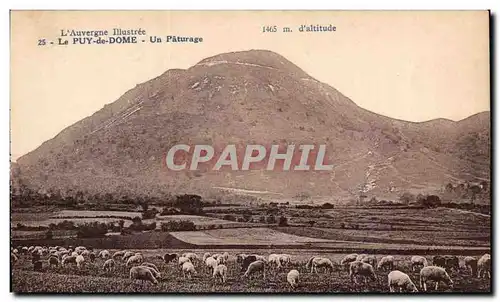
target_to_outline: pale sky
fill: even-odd
[[[172,68],[186,69],[207,57],[226,52],[256,49],[266,49],[279,53],[313,77],[332,86],[364,108],[390,117],[412,121],[422,121],[438,118],[459,120],[481,111],[490,110],[489,87],[489,16],[487,11],[409,12],[283,12],[279,11],[269,12],[256,11],[248,12],[108,12],[12,12],[11,21],[11,151],[13,160],[37,147],[67,127],[114,101],[137,84],[145,82]],[[57,40],[61,29],[89,30],[111,30],[116,27],[127,29],[145,28],[147,37],[173,35],[202,37],[204,41],[198,44],[144,43],[133,45],[97,45],[37,46],[38,39]],[[336,25],[337,32],[307,33],[297,31],[301,24]],[[261,33],[264,25],[290,26],[294,32]]]

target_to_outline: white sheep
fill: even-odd
[[[355,261],[362,261],[365,257],[369,256],[366,254],[360,254],[356,257]]]
[[[138,264],[142,262],[144,260],[142,255],[134,255],[127,259],[126,265],[127,267],[132,265],[134,264]]]
[[[205,253],[204,254],[202,260],[203,258],[203,262],[205,262],[207,258],[211,256],[211,253],[207,252]]]
[[[464,258],[464,267],[469,270],[472,276],[475,276],[477,272],[478,264],[478,260],[476,257],[468,256]]]
[[[348,254],[350,255],[346,255],[341,261],[340,263],[343,267],[344,265],[347,271],[348,270],[350,263],[356,261],[358,254]]]
[[[103,250],[99,252],[98,257],[104,259],[108,259],[110,256],[110,252],[107,250]]]
[[[130,279],[137,280],[145,281],[149,281],[153,283],[153,284],[157,284],[158,282],[156,278],[154,276],[150,268],[141,266],[135,266],[137,267],[132,267],[130,270]]]
[[[193,274],[196,275],[197,273],[195,269],[193,264],[189,261],[182,263],[182,267],[183,277],[186,278],[186,274],[188,275],[189,279],[191,279]]]
[[[71,253],[71,257],[72,256],[76,257],[80,255],[78,252],[74,251]]]
[[[478,261],[477,265],[478,267],[478,278],[483,278],[487,274],[489,279],[490,277],[491,279],[491,255],[489,254],[484,254]]]
[[[114,259],[109,259],[105,261],[103,265],[103,270],[106,271],[111,271],[115,266],[116,265]]]
[[[84,265],[85,259],[82,255],[78,255],[75,260],[76,263],[78,268],[80,268]]]
[[[122,261],[126,262],[129,258],[135,255],[135,253],[133,252],[128,251],[126,252],[125,252],[122,258]]]
[[[387,269],[386,268],[390,271],[392,271],[394,267],[394,257],[390,255],[389,255],[381,258],[377,265],[377,270],[383,269]]]
[[[367,278],[369,278],[373,281],[377,281],[377,277],[375,274],[373,267],[369,264],[364,262],[358,261],[350,262],[349,271],[350,280],[356,284],[358,284],[357,279],[356,277],[360,276],[364,278],[364,281],[366,285],[367,283]]]
[[[292,289],[294,289],[298,286],[299,280],[299,273],[296,269],[292,270],[287,274],[287,280],[290,285]]]
[[[213,271],[218,264],[217,260],[216,260],[212,257],[211,256],[209,257],[205,260],[205,264],[209,271],[211,268]]]
[[[123,251],[118,251],[113,254],[112,257],[114,259],[118,259],[119,257],[123,257],[125,255],[126,251],[122,250]]]
[[[226,280],[227,268],[224,264],[219,264],[215,267],[214,268],[213,273],[213,277],[215,282],[219,279],[223,282],[221,283],[225,283]]]
[[[228,252],[224,252],[222,256],[223,256],[226,262],[229,260],[229,256],[230,256]]]
[[[398,270],[393,270],[395,271],[391,271],[388,275],[388,283],[390,291],[391,292],[395,292],[395,288],[399,288],[400,293],[401,292],[405,291],[412,292],[418,292],[418,290],[416,286],[412,281],[408,275]]]
[[[249,275],[259,271],[262,271],[263,273],[263,279],[265,279],[265,262],[261,260],[257,260],[251,263],[250,263],[243,277],[248,277]]]
[[[412,256],[411,261],[411,265],[412,271],[416,271],[420,266],[425,267],[426,267],[428,266],[428,262],[426,258],[422,256]]]
[[[322,257],[311,257],[306,264],[306,269],[309,270],[309,267],[311,273],[315,272],[318,273],[317,268],[321,267],[325,268],[325,273],[327,269],[331,271],[329,272],[333,272],[334,268],[334,264],[333,263],[330,259]]]
[[[191,262],[189,258],[181,256],[180,258],[179,256],[178,263],[180,265],[182,265],[187,262]]]
[[[9,254],[11,255],[11,262],[15,263],[16,262],[18,261],[18,256],[15,256],[17,255],[13,253]]]
[[[427,281],[435,281],[435,290],[438,290],[438,286],[441,281],[445,283],[451,288],[453,288],[453,282],[448,274],[444,268],[436,266],[426,266],[420,270],[420,285],[423,290],[427,292],[427,284],[426,286]]]

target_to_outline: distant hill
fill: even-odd
[[[225,187],[249,190],[277,192],[284,197],[293,197],[298,195],[323,196],[337,200],[356,198],[360,193],[369,196],[396,196],[405,191],[418,192],[432,192],[441,188],[448,182],[456,183],[466,181],[477,182],[490,179],[490,112],[483,112],[457,122],[441,119],[419,123],[402,121],[379,115],[361,108],[334,88],[316,80],[279,54],[260,49],[222,54],[205,59],[187,70],[173,69],[128,91],[116,101],[62,131],[56,136],[17,160],[15,178],[27,185],[37,189],[80,190],[84,192],[158,196],[165,192],[178,193],[218,194],[219,190],[213,187]],[[168,149],[176,143],[194,144],[201,143],[219,146],[253,143],[268,144],[312,143],[327,144],[328,162],[335,164],[333,172],[282,172],[248,171],[224,172],[200,171],[171,172],[164,167],[163,158]]]

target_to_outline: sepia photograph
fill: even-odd
[[[490,35],[492,16],[488,10],[395,11],[277,10],[218,11],[130,10],[10,10],[10,291],[16,294],[143,293],[232,294],[408,294],[443,293],[492,294],[492,180]]]

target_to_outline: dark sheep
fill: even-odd
[[[454,269],[457,271],[458,271],[460,266],[459,265],[459,258],[456,256],[445,256],[446,264],[445,263],[447,269]]]
[[[92,251],[89,255],[89,258],[91,262],[94,262],[96,258],[96,254],[93,252]]]
[[[178,255],[174,253],[175,254],[172,254],[166,253],[163,257],[164,262],[168,264],[170,262],[174,260],[178,257]]]
[[[32,264],[34,264],[38,261],[40,261],[40,255],[37,251],[36,253],[32,253]]]
[[[34,271],[41,271],[43,267],[43,265],[42,261],[39,260],[33,263],[34,265]]]
[[[243,259],[242,265],[241,272],[246,271],[249,265],[257,260],[256,256],[252,255],[251,255],[244,258]]]
[[[58,257],[54,256],[50,256],[48,262],[50,267],[54,266],[57,267],[59,266],[59,261]]]
[[[435,257],[434,255],[432,262],[434,266],[437,266],[445,268],[446,266],[446,258],[442,256],[438,255],[436,255]]]

